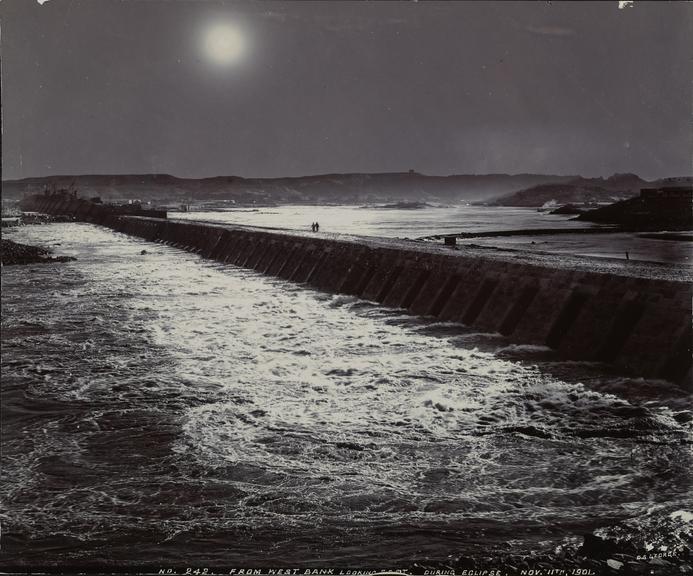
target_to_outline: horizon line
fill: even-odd
[[[651,179],[644,178],[635,172],[614,172],[608,176],[585,176],[579,173],[567,174],[536,172],[491,172],[479,173],[475,172],[442,174],[428,174],[411,169],[404,171],[363,172],[330,172],[306,174],[295,176],[242,176],[235,174],[219,174],[211,176],[192,177],[186,176],[179,176],[166,172],[131,172],[83,173],[55,174],[40,176],[29,176],[18,178],[1,179],[1,183],[19,182],[29,180],[60,178],[142,176],[159,177],[168,177],[180,180],[209,180],[221,178],[236,178],[242,180],[267,180],[300,179],[330,176],[372,175],[414,175],[435,178],[465,177],[502,176],[516,177],[521,176],[542,176],[566,178],[571,177],[590,179],[605,179],[621,175],[633,175],[645,181],[652,181],[670,178],[693,178],[693,175],[664,176]]]

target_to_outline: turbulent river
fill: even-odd
[[[558,362],[546,348],[510,345],[500,335],[473,332],[460,325],[438,323],[350,297],[331,295],[86,224],[66,223],[13,229],[9,239],[54,247],[55,254],[76,256],[71,263],[4,267],[2,273],[2,536],[0,558],[4,564],[171,563],[328,566],[404,566],[427,558],[442,561],[459,554],[527,553],[580,544],[585,533],[632,538],[640,544],[676,546],[690,537],[691,414],[688,397],[668,383],[622,377],[597,364]]]

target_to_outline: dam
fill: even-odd
[[[629,369],[665,373],[682,329],[684,279],[672,277],[676,267],[466,248],[454,250],[429,243],[311,233],[293,233],[101,212],[86,204],[90,217],[60,218],[45,226],[17,226],[7,232],[15,242],[52,247],[75,260],[65,265],[4,266],[2,307],[3,529],[5,561],[46,566],[61,561],[83,566],[123,557],[133,564],[279,566],[376,566],[386,549],[390,566],[406,567],[439,558],[463,569],[546,562],[565,568],[588,566],[597,574],[607,560],[591,558],[589,547],[628,531],[625,554],[636,555],[647,546],[686,545],[690,502],[690,397],[681,387],[659,377],[627,376],[629,356],[641,361]],[[612,363],[561,359],[558,354],[597,357],[598,351]],[[626,323],[629,301],[643,306],[630,324]],[[616,333],[620,349],[604,347]],[[610,306],[600,307],[599,297],[609,297]],[[595,340],[590,349],[581,334]]]
[[[459,251],[434,244],[367,237],[300,233],[187,221],[173,221],[141,211],[138,215],[122,214],[111,207],[64,195],[36,195],[23,200],[23,209],[72,216],[77,220],[103,225],[115,231],[195,252],[206,258],[246,268],[326,292],[346,294],[447,322],[459,322],[484,332],[499,332],[511,342],[549,346],[562,358],[610,363],[631,375],[668,380],[691,388],[691,283],[667,267],[637,264],[616,268],[594,260],[562,256],[550,257],[466,247]]]

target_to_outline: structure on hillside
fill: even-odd
[[[686,200],[690,203],[693,199],[693,187],[679,186],[674,187],[668,187],[650,188],[642,189],[639,197],[646,201],[675,200]]]
[[[71,216],[78,220],[92,221],[100,223],[111,216],[139,216],[163,219],[167,219],[167,211],[143,208],[141,203],[135,202],[124,204],[104,204],[99,196],[88,199],[78,197],[76,190],[60,189],[45,189],[42,194],[26,196],[20,201],[19,206],[22,210],[44,212],[50,214],[55,214]]]
[[[685,186],[669,186],[641,189],[640,196],[588,211],[580,215],[577,219],[595,222],[618,224],[625,229],[650,231],[657,230],[693,230],[693,185]]]

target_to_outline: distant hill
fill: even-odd
[[[586,178],[578,177],[568,181],[545,183],[531,186],[525,189],[507,194],[488,202],[489,205],[501,206],[538,207],[551,203],[559,205],[570,204],[576,205],[606,203],[625,199],[638,195],[641,188],[654,184],[644,180],[634,174],[615,174],[607,178]]]
[[[316,204],[420,202],[438,202],[445,203],[482,201],[530,187],[551,184],[557,185],[573,180],[574,176],[527,174],[512,175],[504,174],[429,176],[411,171],[400,173],[352,174],[330,174],[284,178],[244,178],[236,176],[223,176],[199,179],[178,178],[168,174],[56,176],[4,181],[2,193],[4,199],[19,199],[24,195],[43,191],[46,187],[75,188],[82,197],[98,196],[107,201],[138,199],[163,204],[227,201],[241,205],[283,203]]]

